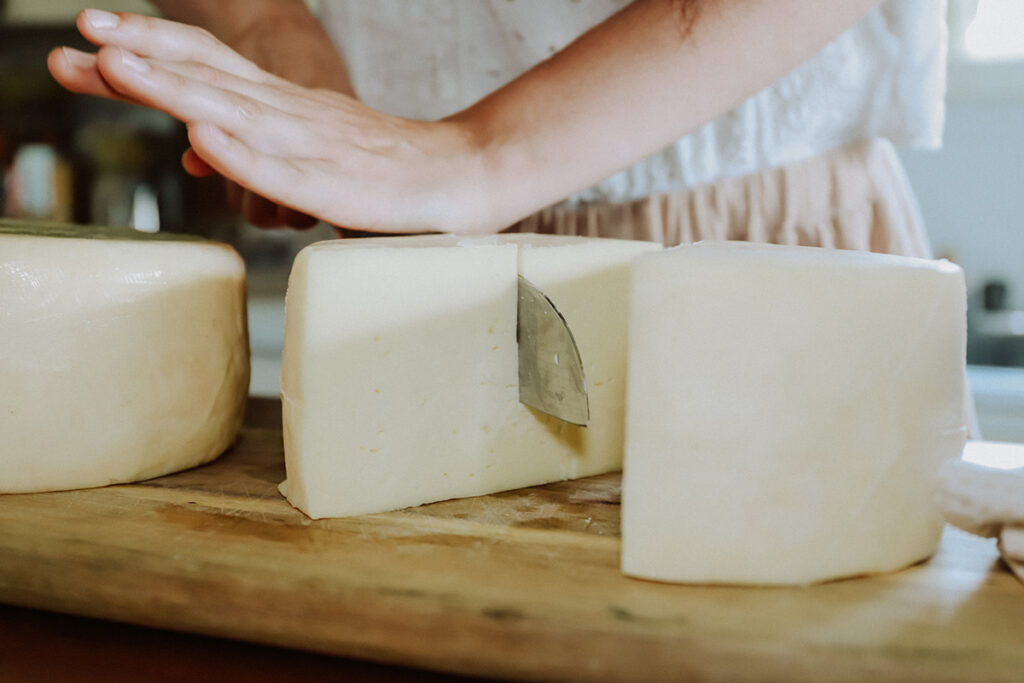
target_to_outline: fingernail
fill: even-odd
[[[135,55],[127,51],[121,50],[121,58],[122,64],[130,68],[138,73],[147,73],[150,69],[149,64]]]
[[[81,51],[67,47],[61,47],[62,53],[67,62],[73,66],[80,67],[88,67],[93,66],[93,61],[90,55]]]
[[[84,11],[87,23],[92,27],[98,29],[111,29],[117,26],[119,22],[119,17],[115,14],[106,11],[95,9],[88,9]]]

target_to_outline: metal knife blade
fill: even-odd
[[[564,318],[549,298],[525,278],[518,276],[518,298],[517,331],[519,371],[519,400],[526,405],[571,424],[586,426],[589,420],[589,403],[582,361],[574,338]]]

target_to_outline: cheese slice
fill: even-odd
[[[477,495],[610,471],[621,467],[629,266],[634,255],[660,246],[628,241],[526,235],[471,238],[436,235],[324,242],[309,246],[296,257],[289,282],[282,375],[282,392],[287,482],[281,488],[291,503],[313,518],[354,515],[396,509],[438,500]],[[580,348],[589,386],[591,427],[575,427],[534,411],[518,402],[516,329],[517,275],[521,273],[546,292],[565,316]]]
[[[937,547],[943,522],[933,502],[940,464],[960,454],[966,434],[964,412],[965,292],[962,270],[951,263],[855,252],[733,243],[700,243],[641,257],[634,265],[626,447],[622,509],[623,571],[632,576],[675,582],[747,584],[806,584],[845,576],[893,570],[930,556]]]
[[[0,458],[0,492],[28,492],[90,487],[140,480],[188,468],[214,459],[232,443],[241,424],[249,375],[243,262],[229,246],[206,241],[114,229],[4,222],[0,226],[0,430],[4,442]]]

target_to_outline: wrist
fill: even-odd
[[[423,150],[429,162],[418,179],[425,183],[422,187],[422,205],[426,210],[425,225],[431,229],[460,234],[483,234],[496,233],[506,226],[501,220],[501,191],[487,165],[487,157],[472,129],[460,121],[444,120],[432,122],[416,122],[427,129]]]
[[[531,165],[528,159],[527,146],[512,133],[495,125],[481,108],[475,106],[444,119],[442,123],[452,129],[459,138],[461,146],[460,172],[456,185],[461,187],[461,195],[468,214],[464,232],[475,233],[497,233],[547,205],[534,186],[543,186],[542,167],[536,164]]]
[[[486,232],[498,232],[583,188],[573,176],[573,171],[579,164],[579,154],[574,154],[559,133],[530,112],[523,116],[512,116],[490,97],[444,120],[461,128],[472,157],[477,190],[485,195],[481,205],[481,224]]]

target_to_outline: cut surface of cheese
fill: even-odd
[[[651,243],[530,235],[466,238],[436,235],[416,237],[390,237],[317,243],[300,252],[293,266],[286,302],[285,344],[282,367],[282,393],[287,481],[281,488],[291,503],[315,519],[391,510],[444,499],[477,495],[610,471],[621,467],[626,331],[630,261],[637,253],[661,247]],[[581,350],[591,406],[590,427],[575,427],[519,404],[516,332],[517,274],[521,274],[543,290],[563,313]]]
[[[192,239],[84,226],[53,226],[8,222],[0,224],[0,432],[4,436],[0,462],[0,492],[11,493],[71,489],[135,481],[182,470],[214,459],[232,443],[241,425],[249,374],[243,262],[228,245]]]
[[[841,577],[894,570],[930,556],[937,548],[943,521],[933,501],[940,465],[961,452],[966,432],[964,413],[965,293],[962,270],[950,263],[858,252],[734,243],[698,243],[639,258],[634,264],[623,495],[623,572],[632,576],[674,582],[740,584],[806,584]]]

